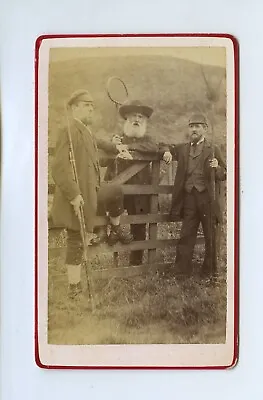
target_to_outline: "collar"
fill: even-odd
[[[204,136],[195,144],[197,145],[202,144],[200,143],[204,142],[205,137]],[[191,146],[195,145],[193,144],[195,143],[191,142]]]
[[[75,117],[73,119],[78,122],[82,125],[86,127],[86,125],[79,119]]]
[[[74,118],[74,120],[81,124],[90,134],[92,137],[93,135],[89,127],[83,123],[80,119],[76,118]]]

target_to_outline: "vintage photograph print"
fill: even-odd
[[[203,35],[115,35],[41,36],[36,42],[36,246],[36,313],[35,317],[36,363],[42,368],[230,368],[236,364],[238,351],[238,192],[239,188],[238,161],[238,53],[236,40],[229,35]]]

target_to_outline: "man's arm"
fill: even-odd
[[[129,144],[127,144],[129,152],[130,151],[136,151],[140,152],[153,153],[162,155],[167,151],[169,151],[169,146],[163,143],[158,143],[154,141],[152,137],[148,136],[146,136],[142,139],[137,139],[139,140]]]
[[[119,152],[118,148],[117,148],[116,144],[109,140],[100,138],[96,138],[96,141],[98,149],[102,150],[106,155],[104,154],[102,154],[99,160],[100,166],[102,167],[106,167],[110,166],[113,162],[115,160],[111,160],[113,159],[107,157],[107,154],[117,155]]]
[[[159,144],[159,152],[162,156],[163,155],[165,154],[163,153],[170,152],[170,146],[168,144],[160,143]]]
[[[74,180],[74,177],[69,157],[69,144],[66,130],[60,130],[57,144],[55,150],[55,155],[54,160],[52,164],[52,176],[56,185],[58,186],[65,196],[69,201],[69,202],[76,198],[80,193],[79,187]]]
[[[154,142],[150,136],[146,136],[142,139],[137,139],[139,140],[132,142],[134,143],[128,143],[127,146],[128,150],[131,151],[137,151],[142,153],[146,152],[147,153],[151,152],[154,153],[158,153],[158,145]]]
[[[218,166],[215,171],[215,176],[217,181],[218,180],[222,181],[226,180],[227,170],[225,161],[224,161],[220,151],[218,147],[216,145],[215,147],[215,157],[218,161]]]
[[[168,150],[165,151],[170,152],[174,161],[178,160],[178,154],[179,150],[182,145],[183,144],[172,144],[168,145]]]
[[[98,138],[96,138],[97,147],[102,150],[108,153],[118,154],[120,152],[117,149],[116,145],[109,140]]]
[[[150,153],[159,154],[162,159],[167,163],[165,164],[169,164],[171,163],[173,159],[177,161],[177,153],[178,145],[169,145],[161,142],[159,143],[154,142],[152,138],[148,137],[146,137],[144,141],[139,141],[128,145],[128,150],[133,151],[143,152]]]

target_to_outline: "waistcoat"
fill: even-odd
[[[199,192],[203,192],[206,188],[204,176],[204,158],[203,149],[204,143],[202,143],[197,146],[195,153],[194,154],[194,150],[193,146],[190,147],[187,171],[185,185],[185,190],[190,193],[194,186]]]

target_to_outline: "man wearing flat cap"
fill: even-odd
[[[138,100],[134,100],[126,103],[119,108],[119,112],[124,121],[122,136],[115,135],[112,142],[119,144],[121,143],[126,146],[128,151],[135,151],[141,153],[157,153],[162,157],[165,152],[169,150],[169,147],[157,143],[154,137],[147,133],[147,123],[153,112],[154,109]],[[147,195],[134,194],[134,195],[124,195],[124,207],[130,215],[143,215],[150,213],[150,197]],[[108,166],[104,180],[110,180],[130,166],[129,154],[122,152],[119,157]],[[151,184],[152,176],[150,162],[146,167],[131,178],[125,183],[130,184],[134,184],[138,185]],[[146,224],[131,224],[131,232],[135,240],[142,241],[146,239]],[[143,250],[139,250],[130,252],[130,265],[138,265],[142,264],[143,256]],[[114,236],[109,237],[110,242],[114,243]]]
[[[211,144],[206,138],[206,134],[208,126],[205,116],[201,114],[194,114],[189,121],[189,134],[190,142],[173,146],[164,156],[167,162],[171,162],[172,157],[178,161],[176,177],[175,177],[171,208],[171,216],[173,220],[182,220],[182,225],[180,237],[177,248],[176,264],[179,272],[185,275],[191,275],[193,266],[192,265],[193,253],[196,241],[198,228],[201,222],[205,240],[205,253],[204,260],[201,271],[201,276],[206,277],[214,274],[215,267],[212,255],[212,246],[216,245],[213,243],[212,224],[220,223],[221,219],[221,213],[219,201],[212,202],[212,193],[211,168],[215,168],[215,178],[216,184],[226,179],[226,165],[222,158],[218,147],[214,146],[215,156],[216,157],[212,158],[213,153]]]
[[[93,120],[94,110],[94,102],[89,92],[84,89],[73,93],[67,103],[67,111],[69,124],[59,132],[52,169],[53,178],[56,186],[51,215],[54,226],[66,228],[67,232],[67,250],[66,259],[69,288],[69,296],[73,298],[82,291],[80,280],[83,249],[80,231],[79,215],[81,204],[83,207],[87,239],[87,245],[99,243],[100,239],[94,235],[94,227],[98,204],[109,214],[111,229],[114,233],[117,241],[128,244],[132,239],[132,235],[125,233],[120,226],[120,217],[124,210],[123,203],[123,194],[120,185],[101,185],[98,152],[98,148],[116,155],[119,153],[118,145],[95,138],[90,128]],[[79,185],[75,182],[69,155],[69,132],[71,137]]]

